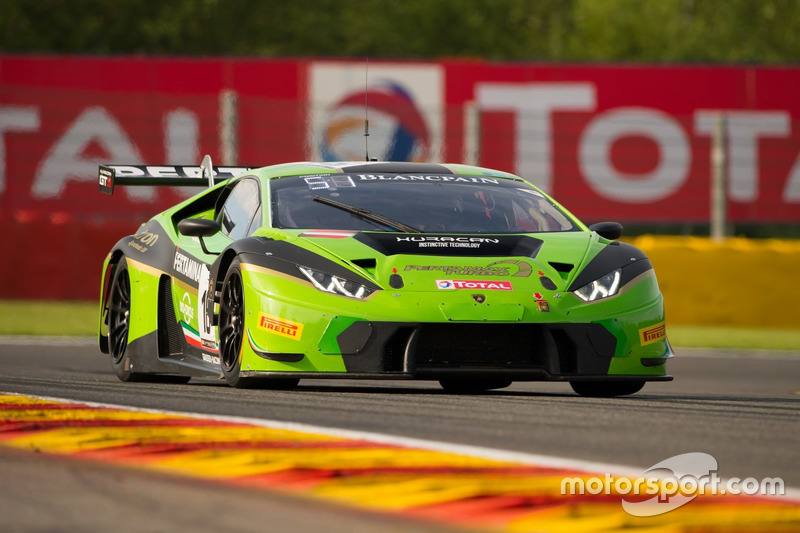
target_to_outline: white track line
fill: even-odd
[[[4,395],[26,396],[38,399],[63,403],[79,403],[92,407],[117,409],[127,411],[149,413],[252,425],[265,428],[311,433],[347,439],[371,441],[380,444],[448,453],[504,462],[515,462],[523,465],[572,470],[592,474],[607,474],[639,478],[648,467],[639,467],[573,459],[556,456],[535,454],[468,445],[458,444],[378,433],[264,419],[218,415],[214,415],[155,409],[36,395],[0,391]],[[800,489],[786,486],[784,495],[767,497],[800,502]]]

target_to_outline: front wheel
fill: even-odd
[[[223,284],[220,302],[218,331],[221,369],[226,382],[233,387],[242,388],[250,388],[259,387],[275,389],[290,389],[297,385],[299,379],[261,379],[241,376],[241,365],[245,332],[245,300],[240,261],[237,257],[230,265]]]
[[[575,381],[569,382],[572,388],[578,395],[589,397],[610,397],[630,395],[639,391],[645,386],[645,381],[641,380],[631,380],[627,381]]]
[[[228,270],[223,285],[220,303],[218,331],[221,369],[226,382],[230,385],[236,387],[243,387],[251,383],[240,375],[241,368],[242,345],[244,334],[244,293],[239,259],[235,259]]]

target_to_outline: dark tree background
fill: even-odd
[[[363,56],[387,58],[416,58],[467,57],[500,60],[800,63],[800,0],[2,0],[0,7],[0,51],[52,53],[289,56]]]

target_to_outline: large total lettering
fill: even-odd
[[[690,132],[673,116],[652,108],[623,108],[608,110],[593,117],[580,136],[577,145],[577,156],[581,176],[593,191],[601,197],[627,203],[650,203],[664,200],[681,188],[689,178],[693,156]],[[561,111],[592,112],[596,107],[596,89],[593,83],[479,83],[476,87],[476,99],[481,111],[505,111],[513,113],[516,121],[515,144],[515,172],[532,181],[547,191],[552,191],[553,175],[553,113]],[[719,112],[727,117],[730,199],[742,203],[752,203],[758,200],[761,168],[759,142],[766,138],[785,138],[791,135],[791,117],[788,111],[704,110],[694,111],[694,133],[701,136],[711,136]],[[652,170],[642,174],[627,174],[616,167],[611,159],[611,148],[616,141],[627,136],[642,136],[654,142],[658,149],[659,157]],[[797,154],[783,188],[783,202],[800,203],[800,154]]]
[[[763,169],[760,144],[764,140],[789,138],[792,134],[792,117],[788,111],[719,110],[699,109],[693,112],[693,124],[687,127],[674,116],[656,109],[640,107],[621,107],[608,110],[591,117],[576,141],[576,156],[580,176],[597,196],[625,203],[650,203],[664,200],[679,191],[689,178],[697,148],[693,148],[692,135],[707,137],[712,135],[717,114],[724,113],[728,123],[729,198],[742,204],[758,202]],[[596,86],[592,83],[505,83],[480,83],[476,85],[476,99],[481,111],[504,111],[513,113],[517,122],[514,138],[515,172],[533,181],[546,190],[553,190],[553,114],[559,112],[592,113],[596,107]],[[96,181],[98,165],[109,163],[144,164],[139,148],[121,123],[105,107],[93,106],[81,110],[47,151],[36,168],[30,195],[35,199],[58,198],[70,181]],[[165,111],[162,132],[167,164],[191,164],[199,160],[199,119],[194,111],[182,108]],[[9,135],[36,135],[41,129],[41,110],[35,106],[0,106],[0,195],[5,191],[7,176],[7,141]],[[647,138],[657,147],[658,157],[651,169],[639,174],[625,173],[613,163],[612,148],[618,140],[631,136]],[[800,204],[800,156],[793,153],[793,160],[782,186],[782,201],[789,204]],[[156,196],[150,186],[126,189],[128,196],[139,202],[152,201]],[[89,143],[97,143],[109,155],[106,161],[83,156]]]
[[[2,194],[5,188],[6,162],[5,139],[5,132],[34,132],[39,130],[40,126],[40,121],[39,108],[32,106],[0,106],[0,194]]]
[[[90,107],[83,110],[49,150],[37,169],[31,195],[38,200],[60,196],[69,181],[96,181],[98,165],[121,162],[134,165],[145,164],[136,144],[116,118],[103,107]],[[176,158],[175,163],[190,164],[199,161],[198,120],[194,112],[184,109],[166,112],[164,122],[164,146],[168,159]],[[150,202],[156,197],[153,187],[134,187],[125,190],[129,197],[139,202]],[[109,155],[108,161],[86,157],[82,155],[89,143],[98,143]],[[2,119],[0,115],[0,128],[2,128]]]
[[[620,108],[598,115],[586,128],[579,142],[579,164],[582,174],[591,188],[600,196],[617,201],[636,203],[644,203],[662,200],[677,191],[686,180],[691,160],[691,151],[688,140],[679,123],[667,114],[653,109],[633,108]],[[644,175],[638,175],[634,179],[615,168],[611,159],[611,148],[615,141],[625,136],[641,136],[651,139],[659,147],[660,155],[654,169]]]

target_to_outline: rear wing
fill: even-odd
[[[211,187],[217,183],[239,175],[256,167],[243,167],[213,166],[210,157],[206,154],[200,166],[188,166],[180,165],[176,166],[128,165],[103,165],[99,166],[98,182],[100,192],[113,196],[115,186],[195,186],[199,187],[206,186]]]

